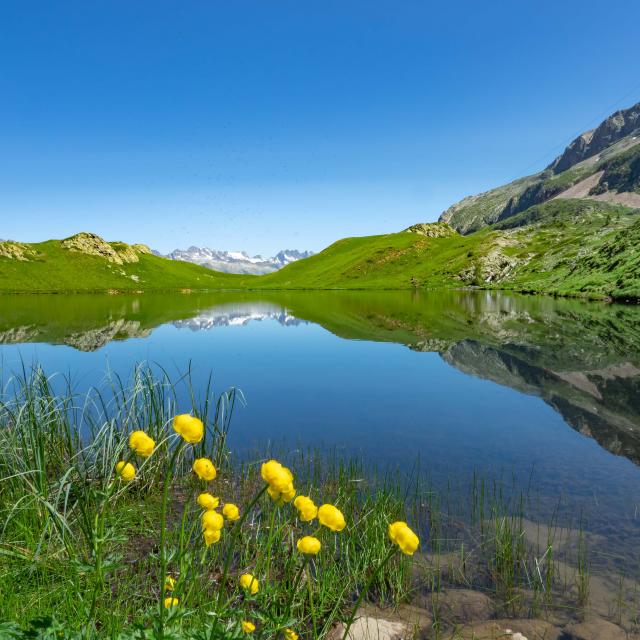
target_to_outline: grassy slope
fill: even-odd
[[[626,207],[588,200],[564,200],[549,202],[530,209],[507,221],[467,236],[431,238],[405,233],[341,240],[315,256],[259,279],[259,288],[283,288],[320,289],[324,288],[365,289],[460,286],[468,282],[460,278],[461,272],[482,264],[495,252],[517,261],[518,265],[502,281],[484,282],[480,280],[471,284],[529,291],[600,296],[640,296],[640,287],[634,270],[638,259],[636,246],[628,242],[624,245],[623,260],[617,248],[625,237],[623,230],[637,222],[640,212]],[[600,256],[597,264],[587,260],[596,255]]]
[[[36,258],[24,261],[0,257],[0,292],[54,292],[103,291],[111,289],[121,291],[182,289],[233,288],[251,277],[218,273],[199,266],[183,262],[173,261],[148,254],[140,254],[138,262],[120,265],[111,263],[101,257],[63,249],[57,240],[28,245],[38,253]]]
[[[307,259],[292,264],[279,271],[260,278],[260,288],[298,288],[391,289],[421,286],[437,287],[454,285],[453,275],[463,268],[468,262],[466,255],[469,249],[481,245],[489,233],[485,232],[469,237],[456,236],[445,238],[429,238],[409,233],[400,233],[376,236],[342,239],[320,253]]]

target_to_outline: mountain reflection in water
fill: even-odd
[[[417,352],[435,352],[459,371],[543,399],[575,430],[590,437],[611,452],[640,464],[640,307],[512,295],[498,292],[431,292],[290,292],[117,296],[5,296],[0,314],[0,345],[30,342],[67,345],[81,351],[95,351],[114,341],[149,337],[158,326],[166,325],[198,331],[270,321],[289,327],[313,322],[343,339],[400,343]]]

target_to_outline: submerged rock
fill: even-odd
[[[477,623],[472,623],[443,636],[447,640],[560,640],[564,638],[562,631],[548,622],[538,619],[500,619]]]
[[[583,622],[567,626],[564,630],[564,637],[567,640],[626,640],[627,636],[626,632],[618,626],[601,618],[594,618]]]
[[[468,589],[451,589],[440,593],[431,593],[423,595],[421,604],[431,607],[436,617],[450,624],[462,623],[487,620],[493,616],[495,610],[495,606],[491,598],[479,591]]]

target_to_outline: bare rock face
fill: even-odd
[[[626,632],[618,626],[601,618],[593,618],[593,619],[567,626],[564,630],[566,640],[626,640],[627,636]]]
[[[426,237],[435,238],[448,237],[458,235],[457,231],[453,229],[450,225],[445,222],[437,222],[433,223],[421,223],[415,224],[406,229],[406,232],[418,234]]]
[[[81,232],[62,241],[61,246],[70,251],[78,252],[103,258],[111,263],[121,265],[127,263],[135,263],[139,261],[139,254],[150,254],[151,250],[145,245],[130,245],[120,242],[109,243],[99,236],[93,233]]]
[[[494,243],[490,250],[483,255],[477,258],[473,263],[458,274],[458,278],[466,284],[473,284],[478,285],[499,283],[508,278],[513,271],[521,264],[520,260],[512,256],[506,254],[503,250],[504,247],[512,246],[514,242],[505,238],[499,238]]]
[[[32,248],[25,244],[11,241],[0,241],[0,257],[3,257],[20,261],[29,261],[30,258],[35,257],[36,253]]]
[[[584,133],[577,137],[549,167],[556,174],[566,170],[577,163],[598,153],[634,131],[640,127],[640,102],[628,109],[617,111],[605,120],[595,129]]]

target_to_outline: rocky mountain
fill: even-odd
[[[233,252],[215,250],[206,247],[202,248],[192,246],[185,250],[177,249],[164,257],[176,260],[197,264],[219,272],[238,274],[262,275],[276,271],[291,263],[313,255],[312,251],[283,250],[272,257],[250,256],[245,252]]]
[[[595,129],[584,133],[576,139],[542,172],[518,179],[508,184],[477,195],[469,196],[448,208],[440,217],[440,221],[448,223],[460,233],[467,234],[515,215],[531,207],[556,198],[586,198],[640,208],[640,103],[627,109],[618,111],[605,120]]]
[[[547,168],[557,174],[568,169],[580,162],[599,153],[626,136],[633,134],[640,126],[640,102],[628,109],[617,111],[601,123],[596,129],[585,132],[570,143],[561,155],[556,158]]]

